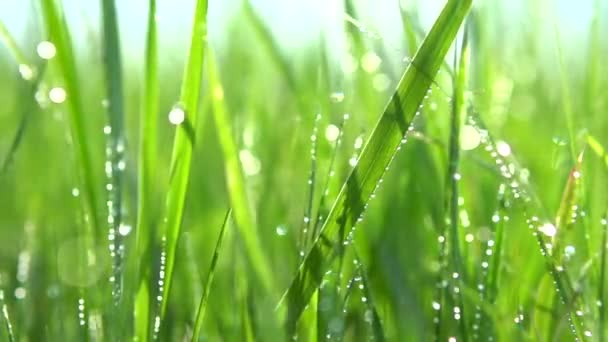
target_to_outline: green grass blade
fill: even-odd
[[[214,276],[221,247],[226,228],[231,215],[232,210],[229,209],[226,214],[218,237],[208,274],[203,293],[197,311],[194,328],[192,336],[192,342],[198,342],[200,339],[200,335],[203,324],[206,307]]]
[[[596,155],[602,159],[607,167],[608,167],[608,155],[605,150],[604,148],[598,140],[594,137],[590,135],[586,135],[586,140],[587,144]]]
[[[459,220],[459,193],[460,173],[459,175],[461,129],[464,123],[464,119],[466,114],[465,105],[465,93],[467,84],[468,62],[468,39],[466,26],[460,52],[460,59],[457,58],[458,54],[455,51],[454,60],[455,77],[453,83],[453,95],[448,162],[447,183],[448,194],[445,206],[449,225],[450,247],[449,249],[450,253],[453,272],[458,275],[453,281],[453,286],[462,289],[466,279],[464,261],[461,250],[461,234]],[[460,332],[460,338],[466,341],[468,337],[466,313],[463,297],[457,291],[453,291],[454,303],[460,310],[461,316],[458,323]]]
[[[124,159],[124,107],[121,54],[116,11],[114,0],[101,0],[103,39],[103,58],[106,93],[108,104],[107,112],[108,118],[108,124],[104,129],[107,138],[106,145],[106,175],[108,183],[107,189],[108,235],[112,260],[111,292],[113,304],[111,310],[113,319],[108,320],[106,326],[108,333],[108,338],[122,340],[127,317],[126,306],[123,302],[123,257],[120,251],[122,247],[124,238],[118,232],[123,222],[122,210]]]
[[[256,12],[250,0],[245,0],[243,4],[245,17],[248,19],[252,26],[253,31],[255,32],[258,38],[257,42],[267,53],[274,66],[279,70],[296,102],[298,108],[302,113],[306,112],[308,107],[303,99],[303,89],[300,89],[296,77],[295,73],[290,66],[286,57],[282,55],[279,47],[273,38],[271,32],[266,26],[263,20]]]
[[[574,124],[574,110],[572,102],[572,97],[570,87],[571,83],[568,76],[567,71],[568,70],[565,64],[564,57],[561,46],[559,32],[556,23],[554,26],[554,38],[556,51],[558,59],[558,63],[560,79],[562,107],[565,113],[570,151],[572,160],[576,160],[576,154]]]
[[[7,337],[9,342],[13,342],[16,341],[15,335],[12,324],[7,305],[4,298],[4,294],[3,290],[0,290],[0,304],[2,312],[2,316],[1,316],[4,321],[4,323],[6,330]]]
[[[216,64],[212,51],[208,49],[209,53],[207,57],[208,71],[212,99],[211,99],[216,129],[225,160],[225,171],[227,182],[227,188],[229,192],[231,205],[233,209],[236,224],[244,241],[250,264],[254,269],[262,285],[268,293],[273,293],[272,274],[268,260],[263,253],[263,249],[259,238],[253,213],[248,199],[242,166],[238,158],[238,152],[234,137],[232,125],[224,100],[224,92],[220,81]]]
[[[598,288],[597,299],[601,305],[598,305],[598,318],[598,333],[599,341],[604,341],[605,333],[606,310],[604,309],[605,297],[606,266],[606,258],[607,250],[606,245],[608,241],[608,214],[605,214],[603,218],[601,227],[602,231],[601,245],[600,258],[600,272]]]
[[[154,202],[154,193],[152,189],[155,183],[155,169],[157,164],[157,154],[158,146],[157,142],[159,97],[160,89],[158,71],[159,67],[158,56],[158,45],[156,15],[156,0],[149,0],[147,24],[146,48],[143,91],[140,118],[140,134],[138,158],[138,178],[137,191],[138,197],[137,220],[135,235],[135,253],[131,257],[131,268],[137,290],[135,300],[135,333],[139,341],[144,342],[148,339],[150,328],[150,314],[149,279],[151,272],[149,263],[150,249],[150,237],[152,233]]]
[[[98,195],[95,186],[95,180],[92,160],[93,156],[85,126],[85,115],[79,79],[70,35],[60,3],[56,0],[42,0],[43,16],[49,40],[55,45],[57,54],[56,59],[65,84],[67,96],[66,100],[69,110],[69,117],[72,139],[76,152],[76,159],[80,169],[78,175],[84,192],[82,205],[84,214],[90,216],[87,226],[97,233],[100,223],[100,216],[96,207]]]
[[[21,66],[25,66],[29,65],[26,58],[24,53],[19,47],[16,41],[2,20],[0,20],[0,39],[8,49],[11,53],[17,62]]]
[[[207,40],[207,13],[208,5],[207,0],[197,0],[189,50],[183,77],[180,100],[180,105],[184,113],[184,120],[177,128],[173,148],[171,166],[171,177],[165,205],[162,232],[166,237],[166,278],[161,296],[160,311],[161,322],[166,313],[173,275],[177,245],[180,235],[186,195],[188,184],[194,139],[192,132],[196,126],[199,108],[199,102],[205,53],[204,52]]]
[[[343,242],[344,236],[339,236],[339,232],[354,226],[362,213],[365,205],[394,156],[408,128],[431,84],[434,76],[438,70],[459,28],[471,5],[471,0],[450,1],[446,4],[439,17],[414,58],[413,62],[406,70],[396,92],[391,99],[365,146],[355,167],[349,176],[336,200],[320,234],[299,268],[292,283],[279,304],[280,309],[287,303],[288,307],[286,324],[289,330],[293,331],[298,318],[309,301],[312,294],[318,286],[323,275],[336,256],[337,248]]]
[[[368,276],[360,257],[358,253],[356,248],[354,248],[355,257],[356,265],[356,269],[358,274],[361,279],[361,283],[363,286],[363,294],[366,299],[365,303],[370,313],[371,311],[371,320],[373,341],[386,341],[386,337],[384,333],[384,329],[374,300],[372,295]]]
[[[36,91],[37,91],[42,79],[45,74],[47,62],[42,60],[35,69],[35,78],[27,84],[27,88],[24,94],[22,102],[24,104],[21,110],[21,118],[17,129],[10,145],[9,149],[6,153],[4,159],[0,165],[0,174],[6,173],[11,163],[12,163],[20,145],[23,140],[24,135],[32,114],[37,110],[37,105],[34,99]]]

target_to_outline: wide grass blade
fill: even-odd
[[[169,188],[166,199],[161,234],[166,237],[166,276],[160,302],[160,316],[161,322],[166,314],[171,287],[176,254],[176,250],[181,231],[181,227],[190,172],[192,153],[194,142],[193,130],[196,126],[199,108],[205,50],[207,42],[207,15],[208,5],[207,0],[197,0],[196,5],[188,55],[184,72],[179,106],[173,109],[183,112],[183,120],[177,128],[173,148],[170,175],[171,173]]]
[[[198,306],[192,338],[192,342],[198,342],[200,338],[200,335],[203,324],[206,307],[214,276],[222,244],[223,239],[232,211],[230,208],[226,214],[217,240],[207,278],[201,299]]]
[[[23,139],[30,120],[33,113],[35,113],[38,107],[34,99],[37,90],[45,74],[47,62],[45,60],[41,60],[35,68],[35,75],[33,80],[27,82],[25,87],[26,89],[22,96],[22,103],[24,104],[20,110],[21,116],[17,129],[8,150],[5,155],[3,160],[0,165],[0,175],[8,171],[11,164],[14,160],[16,154]]]
[[[272,274],[268,260],[264,255],[251,206],[248,198],[242,165],[239,160],[237,147],[234,139],[233,126],[224,101],[224,93],[218,73],[216,62],[212,51],[208,50],[207,62],[211,97],[212,109],[216,125],[216,130],[225,160],[225,171],[230,200],[234,213],[235,220],[241,236],[244,241],[249,259],[250,265],[255,271],[260,281],[268,293],[273,293]]]
[[[85,115],[82,93],[75,60],[70,33],[59,0],[42,0],[43,17],[49,39],[56,47],[56,60],[65,85],[67,95],[66,99],[72,139],[76,152],[76,158],[79,169],[78,175],[84,192],[82,204],[84,213],[91,218],[87,221],[87,227],[99,233],[100,217],[96,206],[98,194],[95,186],[96,182],[93,170],[93,155],[85,127]]]
[[[323,275],[334,259],[344,236],[340,236],[340,231],[350,230],[356,223],[363,211],[367,201],[392,160],[423,100],[459,28],[471,5],[471,0],[448,1],[436,22],[417,53],[412,63],[405,72],[396,92],[391,99],[365,146],[355,167],[343,186],[317,239],[297,271],[295,278],[279,304],[279,308],[286,304],[288,308],[286,324],[290,331],[294,330],[295,324],[314,291],[318,288]]]
[[[135,232],[135,252],[130,261],[136,288],[135,307],[135,333],[139,341],[144,342],[148,339],[150,328],[150,311],[149,280],[151,273],[149,259],[151,253],[150,242],[154,217],[153,213],[155,207],[153,186],[155,182],[155,169],[157,165],[157,154],[158,146],[157,142],[159,95],[160,89],[158,71],[159,67],[158,56],[158,45],[156,15],[156,0],[149,0],[143,89],[140,118],[140,133],[138,159],[138,178],[137,191],[138,197],[137,220]]]

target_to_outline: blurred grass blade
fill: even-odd
[[[20,71],[21,71],[22,66],[27,66],[29,65],[26,58],[24,53],[19,47],[16,41],[2,20],[0,20],[0,39],[12,54],[16,61],[19,65]]]
[[[317,239],[299,268],[292,283],[279,303],[278,308],[288,305],[286,322],[289,332],[294,331],[295,324],[314,291],[318,288],[323,275],[335,257],[339,247],[343,242],[344,236],[339,236],[340,232],[353,227],[362,213],[365,205],[394,156],[408,128],[431,84],[471,4],[470,0],[459,1],[454,0],[447,3],[416,55],[413,62],[406,70],[396,92],[391,99],[365,146],[355,167],[342,188]]]
[[[103,58],[105,78],[106,93],[108,104],[107,112],[108,116],[108,125],[103,129],[106,136],[106,175],[108,183],[107,189],[108,233],[112,263],[111,291],[113,308],[111,310],[113,319],[107,320],[105,325],[108,331],[108,339],[122,340],[127,316],[126,305],[122,302],[123,280],[123,257],[120,251],[123,247],[123,237],[118,233],[123,221],[122,213],[123,209],[122,201],[123,191],[122,187],[124,166],[124,122],[122,68],[116,11],[114,0],[101,0],[103,39]]]
[[[173,148],[171,165],[169,190],[167,194],[164,212],[162,234],[166,235],[166,278],[161,296],[160,311],[161,322],[166,313],[170,293],[176,254],[176,250],[181,231],[181,226],[189,177],[193,146],[194,142],[192,132],[197,123],[205,50],[207,39],[207,13],[208,5],[207,0],[197,0],[196,5],[190,43],[183,78],[180,100],[180,110],[184,110],[184,120],[177,128]]]
[[[574,124],[574,110],[572,102],[572,97],[570,87],[572,83],[569,78],[567,73],[569,69],[567,68],[565,63],[561,45],[559,31],[556,23],[554,21],[554,39],[556,51],[558,59],[558,67],[560,78],[561,93],[560,98],[562,101],[562,107],[564,111],[568,133],[568,138],[571,156],[572,160],[576,160],[576,154]]]
[[[225,171],[230,200],[234,213],[235,221],[241,237],[244,241],[250,265],[255,271],[266,291],[270,294],[274,293],[273,288],[272,275],[269,263],[264,254],[247,193],[242,166],[238,158],[238,152],[234,137],[231,119],[224,101],[224,93],[218,73],[216,62],[212,50],[208,49],[207,62],[206,60],[211,94],[212,109],[216,125],[216,130],[225,160]]]
[[[301,89],[298,84],[295,73],[290,66],[286,57],[282,55],[281,50],[275,41],[270,31],[266,26],[263,19],[256,12],[251,3],[251,0],[245,0],[243,3],[245,17],[248,19],[251,24],[254,31],[258,37],[257,43],[267,52],[273,65],[278,68],[282,77],[284,78],[290,91],[296,102],[298,108],[302,113],[306,113],[308,107],[304,99],[304,89]]]
[[[355,255],[356,266],[356,270],[358,274],[361,279],[361,283],[363,286],[363,294],[366,299],[365,302],[367,308],[371,314],[372,336],[374,341],[386,341],[384,330],[381,320],[372,295],[367,273],[362,262],[358,252],[356,248],[353,248]]]
[[[0,304],[2,312],[2,316],[6,330],[7,338],[9,342],[13,342],[16,341],[15,335],[13,330],[13,326],[11,322],[11,317],[10,319],[8,308],[6,302],[5,304],[4,294],[3,290],[0,290]]]
[[[22,142],[27,127],[32,115],[38,108],[37,103],[35,100],[35,94],[45,74],[47,62],[45,60],[41,60],[34,70],[35,75],[33,80],[26,85],[26,90],[21,97],[22,97],[21,102],[24,106],[20,109],[21,113],[21,116],[17,130],[8,150],[0,166],[0,175],[6,172],[13,161],[17,151]]]
[[[608,213],[605,213],[601,221],[601,231],[600,260],[600,271],[598,288],[597,299],[599,315],[598,329],[598,333],[599,341],[605,341],[605,332],[606,310],[604,309],[605,301],[605,292],[606,270],[606,260],[608,237]]]
[[[602,159],[607,167],[608,167],[608,155],[603,147],[599,141],[594,137],[590,135],[586,135],[587,144],[596,155]]]
[[[232,210],[230,208],[226,214],[218,237],[208,274],[203,293],[197,311],[194,328],[192,336],[192,342],[198,342],[200,339],[200,334],[202,329],[206,307],[214,276],[221,247],[226,228],[228,225]]]
[[[157,158],[157,144],[159,93],[160,92],[158,71],[159,67],[158,58],[156,12],[156,0],[149,0],[147,24],[146,47],[143,89],[140,118],[140,134],[138,158],[138,178],[137,191],[138,197],[137,220],[135,235],[135,252],[131,257],[131,270],[134,281],[134,285],[137,290],[135,300],[135,334],[140,342],[147,341],[150,329],[150,314],[149,279],[151,275],[149,260],[151,254],[150,239],[152,235],[153,215],[155,211],[154,200],[155,169],[158,165]]]
[[[461,132],[466,113],[465,94],[467,84],[468,62],[468,37],[466,24],[464,32],[459,58],[456,48],[454,54],[454,65],[453,98],[451,112],[451,120],[447,178],[446,187],[448,191],[445,204],[445,210],[449,229],[450,243],[449,248],[453,273],[457,275],[453,280],[455,288],[463,288],[466,278],[464,260],[461,250],[461,232],[459,221],[460,210],[459,205],[460,162]],[[462,317],[459,321],[460,338],[466,341],[468,337],[467,328],[467,317],[463,297],[458,291],[452,291],[454,306],[459,308]]]
[[[84,192],[82,204],[84,214],[90,216],[87,227],[99,233],[100,217],[97,208],[97,192],[92,159],[94,154],[89,146],[91,140],[88,136],[85,127],[85,117],[80,82],[76,67],[71,38],[60,2],[56,0],[42,0],[43,16],[49,40],[56,46],[56,60],[66,88],[67,96],[66,100],[68,108],[72,140],[75,147],[77,163],[80,169],[77,173]]]
[[[572,216],[574,212],[574,205],[576,204],[578,188],[581,182],[580,181],[582,162],[584,152],[581,152],[578,157],[568,176],[561,199],[559,208],[555,220],[556,224],[556,228],[558,232],[569,227],[572,220]],[[556,248],[556,250],[560,250]]]

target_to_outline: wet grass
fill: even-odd
[[[606,139],[608,100],[601,94],[608,81],[601,58],[608,46],[602,35],[604,1],[594,0],[587,41],[574,43],[551,4],[525,3],[519,15],[534,25],[505,30],[501,22],[517,23],[517,19],[504,14],[502,2],[473,4],[468,0],[449,0],[428,27],[421,23],[424,6],[402,4],[394,29],[402,40],[396,44],[370,24],[364,4],[347,0],[331,19],[335,32],[326,29],[315,42],[294,51],[283,48],[274,26],[254,2],[244,1],[221,31],[213,20],[215,2],[197,0],[184,13],[190,25],[185,44],[165,48],[162,3],[147,1],[141,60],[133,61],[131,47],[124,40],[119,2],[100,1],[99,32],[91,31],[83,51],[80,30],[60,0],[41,0],[27,13],[27,35],[15,35],[0,12],[0,77],[2,81],[0,117],[0,341],[110,341],[119,340],[336,341],[603,340],[606,335],[605,293],[608,193]],[[539,13],[550,13],[546,22],[538,19]]]

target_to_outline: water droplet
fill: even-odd
[[[24,299],[26,297],[27,293],[26,289],[22,287],[17,287],[14,292],[15,298],[18,300]]]
[[[465,239],[466,242],[472,242],[474,239],[474,235],[469,233],[470,234],[466,234]]]
[[[41,41],[37,46],[36,50],[38,55],[43,59],[48,60],[53,58],[56,54],[56,48],[53,43],[52,43],[48,41]]]
[[[354,148],[358,150],[359,149],[362,147],[363,143],[363,138],[364,137],[361,136],[357,137],[354,143]]]
[[[67,95],[64,89],[60,87],[55,87],[51,89],[50,90],[48,96],[51,102],[58,104],[59,104],[63,103],[66,99]]]
[[[567,140],[561,137],[557,136],[552,138],[552,142],[556,145],[562,147],[567,145]]]
[[[481,137],[478,130],[474,126],[468,125],[463,125],[461,133],[461,150],[472,150],[479,146],[481,141]]]
[[[441,304],[437,302],[433,301],[432,304],[433,309],[437,311],[440,310],[441,306]]]
[[[564,248],[564,254],[568,257],[569,257],[575,254],[575,247],[570,245],[569,245]]]
[[[364,71],[365,71],[369,73],[375,72],[379,67],[382,61],[379,56],[378,56],[372,51],[367,51],[369,52],[365,53],[361,59],[361,65]]]
[[[328,125],[325,131],[325,135],[326,139],[330,142],[333,142],[337,140],[339,136],[340,132],[340,129],[335,125],[332,124]]]
[[[78,188],[73,188],[71,192],[72,196],[77,197],[80,195],[80,192]]]
[[[243,169],[246,175],[253,176],[259,174],[262,166],[260,160],[251,153],[251,151],[244,149],[239,152],[239,158],[243,166]]]
[[[350,166],[355,167],[357,165],[357,161],[358,161],[356,157],[353,157],[349,159],[349,162]]]
[[[550,237],[551,237],[555,236],[557,232],[557,228],[551,223],[546,223],[544,224],[538,228],[539,231]]]
[[[336,92],[334,92],[330,94],[330,100],[335,103],[338,103],[343,101],[345,97],[344,93],[340,91]]]
[[[26,64],[20,64],[18,68],[19,68],[19,72],[21,76],[24,80],[29,81],[33,79],[35,74],[35,72],[33,68]]]
[[[182,107],[177,106],[173,108],[172,108],[170,112],[169,113],[168,118],[171,124],[175,125],[179,125],[183,123],[185,120],[185,112]]]
[[[511,149],[509,145],[506,142],[502,141],[498,141],[496,144],[496,149],[497,153],[503,157],[506,157],[510,155],[511,153]]]
[[[284,225],[280,225],[276,227],[276,234],[280,236],[284,236],[288,234],[287,233],[288,231],[286,226]]]
[[[133,226],[125,224],[120,224],[119,228],[118,230],[120,235],[125,236],[127,236],[131,231]]]
[[[105,126],[104,126],[103,130],[104,134],[108,135],[111,134],[112,130],[111,126],[107,125]]]

